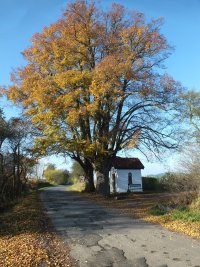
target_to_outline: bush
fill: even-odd
[[[182,173],[168,173],[164,176],[163,176],[160,182],[166,190],[172,193],[177,193],[172,198],[170,203],[176,207],[182,207],[190,205],[194,200],[197,196],[198,192],[198,184],[196,180],[189,175]]]
[[[80,176],[85,176],[85,173],[83,169],[79,163],[75,161],[74,161],[71,169],[70,178],[71,183],[75,183],[79,182],[80,178]]]
[[[157,189],[158,182],[156,178],[150,177],[142,177],[143,189],[145,191],[156,191]]]
[[[154,216],[161,216],[166,214],[167,212],[167,210],[163,209],[158,205],[157,205],[150,210],[150,214]]]
[[[83,192],[85,189],[85,183],[83,182],[78,181],[74,181],[70,187],[67,189],[70,191],[79,192]]]
[[[144,191],[148,191],[161,192],[165,191],[165,187],[164,186],[160,181],[161,180],[153,177],[142,177],[143,189]]]
[[[74,184],[80,182],[80,181],[79,177],[72,177],[70,174],[70,178],[69,181],[70,179],[70,184]]]
[[[198,190],[198,185],[197,181],[188,174],[180,173],[167,173],[161,178],[161,182],[169,191],[174,192],[183,192],[194,191]]]
[[[51,169],[46,169],[44,172],[44,176],[47,182],[58,185],[67,184],[69,181],[69,172],[67,170]]]
[[[52,186],[52,184],[51,184],[45,180],[43,179],[30,179],[28,182],[28,184],[29,188],[33,190],[42,188]]]

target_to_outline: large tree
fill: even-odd
[[[176,133],[176,108],[178,103],[181,86],[166,74],[162,75],[159,70],[163,65],[164,60],[169,56],[170,48],[164,36],[160,33],[161,19],[153,20],[146,23],[143,14],[136,12],[127,12],[123,6],[113,4],[109,11],[104,11],[98,8],[94,2],[78,1],[70,4],[59,21],[44,29],[42,33],[33,35],[32,46],[23,52],[27,65],[13,73],[12,78],[13,85],[7,88],[7,94],[10,99],[23,105],[27,115],[31,117],[34,124],[41,132],[41,137],[36,141],[41,151],[65,152],[74,159],[78,161],[88,176],[89,189],[93,190],[93,168],[97,173],[97,191],[105,194],[109,194],[109,185],[108,174],[112,159],[121,150],[125,148],[136,148],[144,152],[148,149],[156,154],[163,148],[174,148],[178,145],[174,138]]]

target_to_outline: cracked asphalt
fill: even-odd
[[[64,241],[71,249],[71,254],[78,262],[81,267],[94,267],[98,266],[105,267],[184,267],[188,266],[200,267],[200,241],[165,229],[157,225],[137,219],[125,215],[116,210],[103,207],[86,199],[79,195],[71,192],[67,192],[67,186],[59,186],[57,187],[48,188],[41,192],[41,198],[44,204],[45,209],[55,228],[62,237]]]

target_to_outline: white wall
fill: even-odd
[[[115,169],[116,175],[116,188],[117,192],[127,192],[128,188],[128,173],[131,172],[132,174],[132,183],[135,184],[141,184],[142,186],[141,171],[142,170],[128,169],[117,169],[116,171]],[[111,185],[110,189],[112,193],[112,183],[109,185]],[[110,178],[111,176],[111,171],[110,173]],[[141,191],[140,189],[139,191]]]

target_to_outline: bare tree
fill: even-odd
[[[19,118],[11,118],[8,122],[4,119],[2,114],[0,118],[0,155],[1,159],[0,166],[0,200],[1,206],[5,206],[12,200],[17,197],[20,196],[25,187],[27,180],[27,173],[31,166],[32,166],[36,163],[35,158],[32,157],[27,149],[30,147],[31,128],[30,124],[26,121]]]

